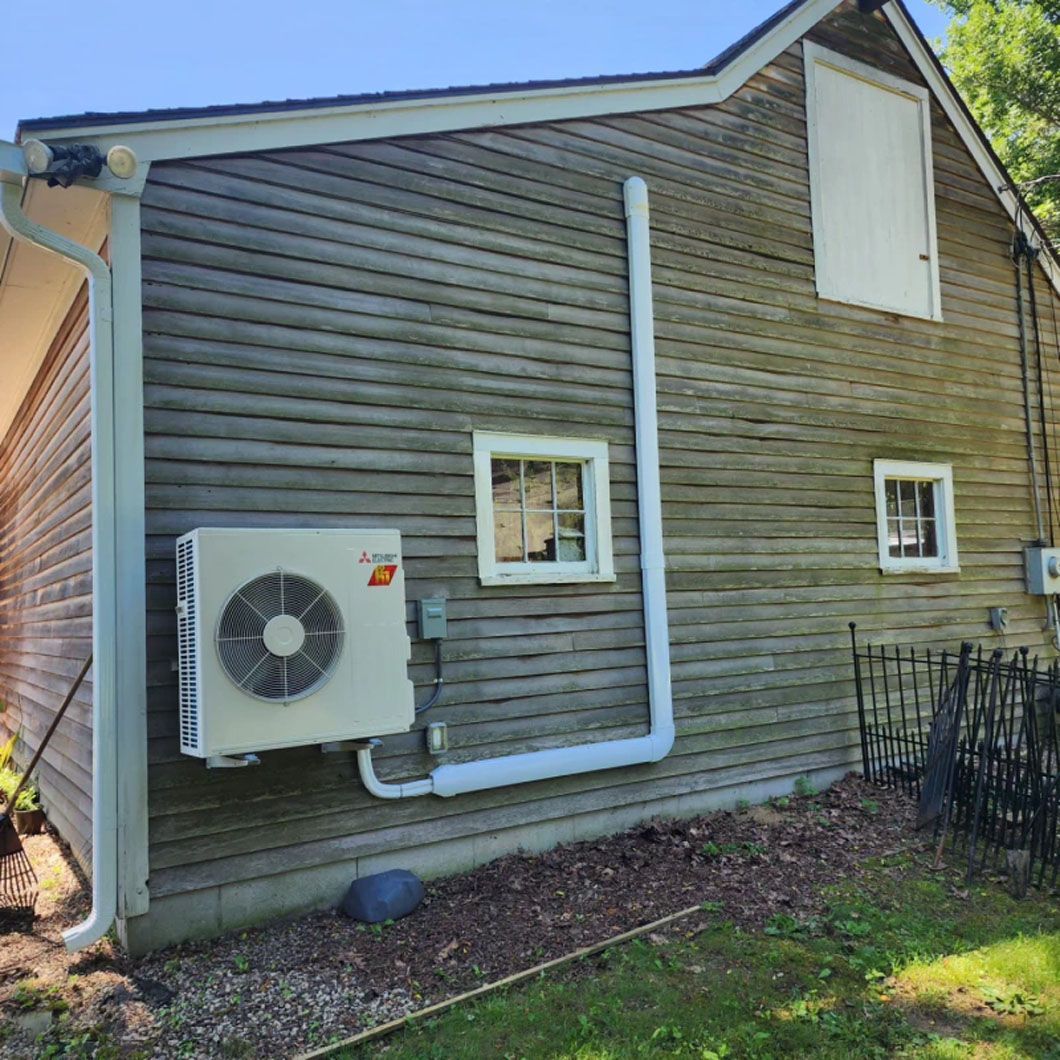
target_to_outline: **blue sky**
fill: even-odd
[[[263,100],[504,81],[680,69],[699,66],[781,6],[783,0],[442,0],[182,0],[149,4],[47,0],[37,4],[11,4],[5,18],[5,57],[0,69],[0,137],[12,137],[18,119],[80,112],[252,102]],[[908,5],[929,38],[943,33],[945,18],[923,0],[908,0]]]

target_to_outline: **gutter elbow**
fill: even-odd
[[[94,905],[88,918],[74,927],[62,933],[63,941],[67,951],[72,953],[91,945],[104,937],[113,925],[117,914],[115,904],[110,902],[107,909],[101,909],[98,905]],[[108,893],[114,894],[113,886]]]

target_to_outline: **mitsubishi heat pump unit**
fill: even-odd
[[[177,541],[177,587],[181,752],[205,758],[408,731],[414,719],[413,688],[406,671],[409,655],[400,536],[397,531],[230,529],[199,528]]]

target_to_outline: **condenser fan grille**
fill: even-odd
[[[335,600],[321,585],[305,577],[278,569],[247,582],[231,596],[223,608],[218,624],[216,642],[220,662],[232,682],[255,698],[273,702],[287,702],[309,695],[328,680],[336,665],[343,646],[344,632],[341,614]]]

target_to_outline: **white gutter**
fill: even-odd
[[[87,248],[33,222],[23,213],[21,204],[26,171],[22,150],[8,144],[0,144],[0,223],[16,239],[55,254],[75,264],[86,273],[88,282],[91,397],[93,668],[92,908],[88,918],[62,935],[69,951],[80,949],[103,937],[115,921],[117,880],[116,659],[115,513],[114,492],[115,453],[111,429],[114,419],[113,331],[111,273],[103,259]]]
[[[659,461],[648,195],[646,183],[637,176],[625,181],[624,194],[627,228],[639,526],[640,530],[642,583],[647,657],[650,727],[647,736],[572,746],[456,764],[440,765],[424,780],[391,785],[377,779],[369,747],[357,750],[360,776],[367,790],[375,797],[393,799],[431,794],[446,797],[487,789],[658,761],[670,752],[675,738],[670,667]]]

